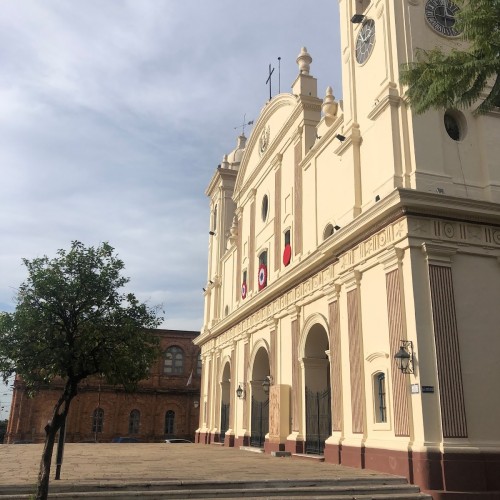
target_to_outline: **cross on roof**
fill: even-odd
[[[266,84],[270,83],[269,84],[269,100],[271,100],[272,96],[272,90],[271,86],[272,84],[271,79],[272,81],[272,75],[274,71],[274,68],[271,68],[271,64],[269,64],[269,75],[267,81],[266,79]]]
[[[253,124],[254,122],[253,120],[246,122],[246,113],[244,114],[243,123],[240,125],[233,128],[235,129],[242,128],[242,134],[244,137],[245,133],[245,127]]]

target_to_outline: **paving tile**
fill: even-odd
[[[143,444],[139,443],[94,444],[90,443],[66,443],[61,476],[61,482],[74,483],[121,480],[127,482],[137,481],[196,480],[237,480],[304,479],[349,478],[378,476],[383,477],[388,475],[324,463],[320,463],[246,452],[238,449],[207,445],[183,444],[168,445],[164,443]],[[0,491],[2,485],[27,484],[36,482],[43,445],[31,444],[22,445],[0,445]],[[55,473],[55,461],[56,453],[54,449],[51,479]]]

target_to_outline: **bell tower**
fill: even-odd
[[[401,65],[415,60],[417,49],[431,49],[438,46],[446,50],[465,48],[455,25],[455,16],[458,8],[449,0],[339,0],[340,10],[342,63],[343,67],[344,135],[352,139],[352,148],[359,147],[361,171],[361,211],[375,199],[389,193],[395,188],[405,188],[475,199],[500,201],[500,180],[494,168],[495,161],[492,149],[486,147],[500,131],[499,114],[494,112],[484,116],[476,116],[472,110],[431,110],[422,115],[415,115],[405,100],[405,88],[399,82]]]

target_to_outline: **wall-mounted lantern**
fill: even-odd
[[[414,374],[413,355],[413,345],[412,341],[402,340],[400,342],[400,348],[398,352],[394,356],[398,367],[403,374]]]
[[[242,385],[242,383],[240,382],[236,391],[236,394],[239,399],[245,399],[245,392],[243,388],[241,387]]]
[[[265,394],[268,395],[269,393],[269,389],[273,382],[272,376],[268,375],[264,381],[262,383],[262,387]]]

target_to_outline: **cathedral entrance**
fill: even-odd
[[[306,433],[305,452],[308,454],[323,455],[325,442],[331,434],[331,406],[330,367],[327,353],[329,347],[327,331],[321,324],[315,324],[309,331],[306,342],[304,359],[305,381],[305,421]]]
[[[250,446],[262,448],[265,442],[265,437],[269,430],[269,402],[268,393],[264,389],[263,383],[270,374],[268,353],[265,348],[261,347],[256,354],[252,372],[251,391],[251,425]]]
[[[221,384],[221,402],[220,425],[220,429],[219,438],[220,442],[224,442],[225,434],[229,427],[230,401],[230,364],[226,363],[224,367]]]

